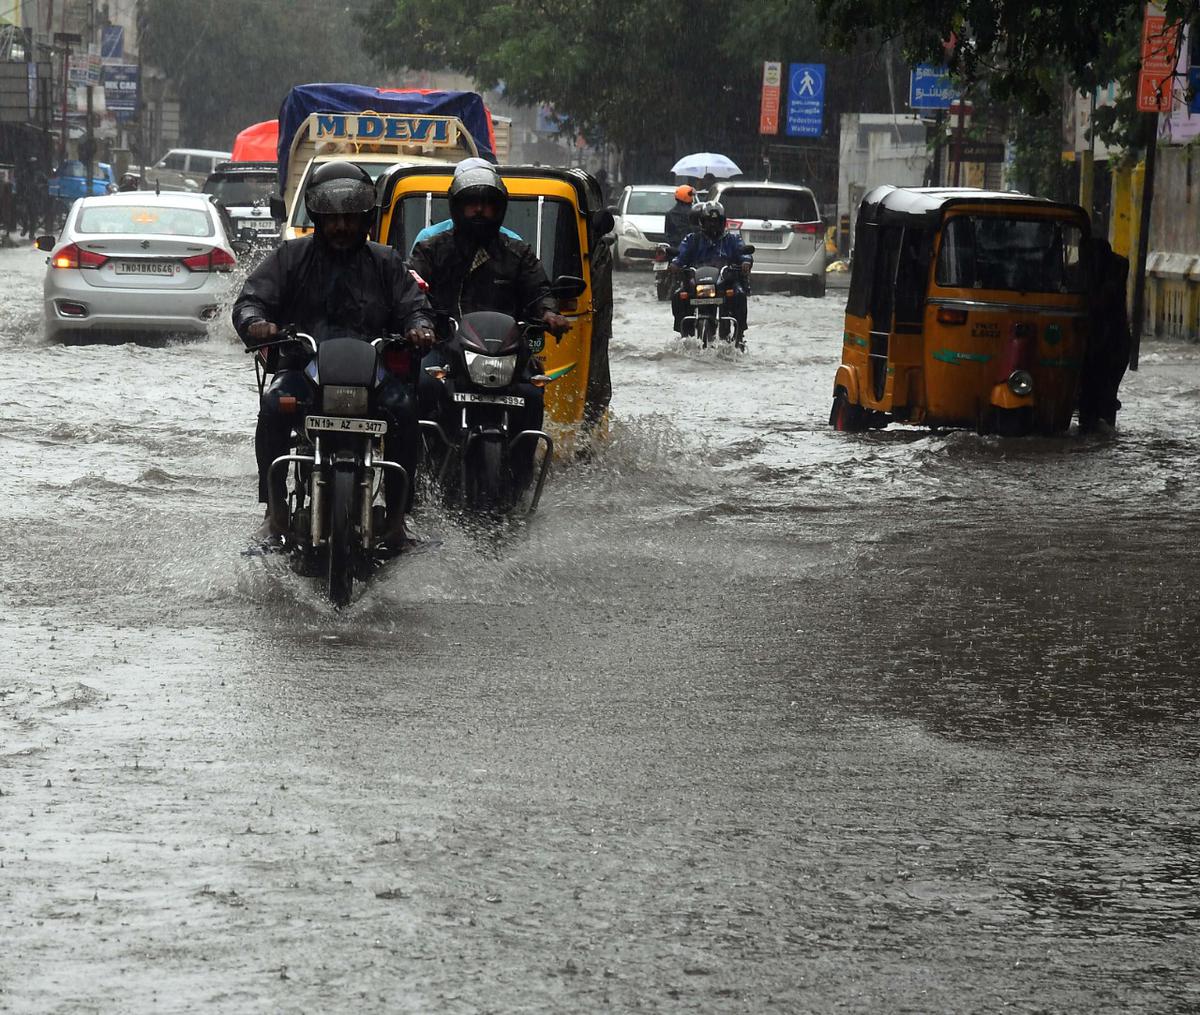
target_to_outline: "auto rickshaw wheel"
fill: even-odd
[[[868,426],[867,414],[863,407],[850,401],[844,389],[838,389],[834,397],[830,417],[830,425],[836,430],[846,432],[863,432]]]
[[[1015,409],[1006,409],[998,408],[994,410],[992,423],[994,432],[998,435],[1004,437],[1018,437],[1027,435],[1032,431],[1033,419],[1032,409],[1024,407]]]

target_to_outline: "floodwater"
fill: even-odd
[[[0,251],[0,648],[0,1012],[319,1012],[1193,1012],[1200,1009],[1200,833],[1197,792],[1200,348],[1150,342],[1127,385],[1116,437],[1007,440],[955,432],[834,433],[826,424],[843,300],[754,299],[748,356],[729,361],[676,348],[647,274],[618,276],[612,441],[593,462],[555,471],[537,517],[498,546],[427,510],[417,527],[439,546],[395,562],[340,615],[278,561],[241,555],[258,518],[253,473],[254,372],[224,323],[205,342],[61,348],[40,337],[41,255]]]

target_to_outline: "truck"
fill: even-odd
[[[394,89],[348,84],[317,84],[297,85],[287,94],[280,109],[278,180],[283,200],[273,203],[272,212],[284,219],[284,238],[293,238],[312,229],[301,197],[311,174],[323,161],[348,160],[362,166],[375,179],[391,164],[447,163],[472,155],[497,160],[496,137],[492,116],[477,92]]]

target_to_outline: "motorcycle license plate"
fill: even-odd
[[[657,262],[657,261],[653,263],[653,271],[658,272],[666,271],[668,267],[668,262]]]
[[[522,407],[526,404],[523,396],[503,395],[479,394],[473,393],[455,392],[452,397],[454,402],[462,404],[490,404]]]
[[[116,274],[123,275],[157,275],[170,276],[174,274],[176,266],[173,262],[133,261],[117,261],[115,267]]]
[[[306,430],[310,432],[315,431],[354,433],[361,433],[377,436],[385,434],[387,430],[387,422],[380,420],[319,416],[309,415],[306,419]]]
[[[696,298],[689,301],[694,305],[716,305],[724,302],[724,297],[707,297],[705,298]]]

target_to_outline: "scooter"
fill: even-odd
[[[327,595],[337,608],[350,603],[355,580],[364,581],[378,561],[393,556],[403,539],[403,509],[387,511],[377,502],[385,470],[400,473],[399,503],[405,504],[410,478],[400,464],[383,457],[388,426],[375,407],[376,394],[386,375],[380,362],[381,353],[392,343],[401,344],[404,338],[388,336],[369,341],[349,337],[328,339],[319,343],[310,335],[292,331],[276,336],[268,343],[248,348],[248,353],[274,346],[311,355],[304,372],[315,387],[314,410],[306,413],[295,428],[295,452],[275,458],[268,473],[269,513],[275,529],[282,533],[281,548],[297,555],[297,569],[308,575],[324,573]],[[279,498],[277,479],[280,471],[291,474],[284,499]],[[265,371],[256,357],[260,398],[265,386]]]

